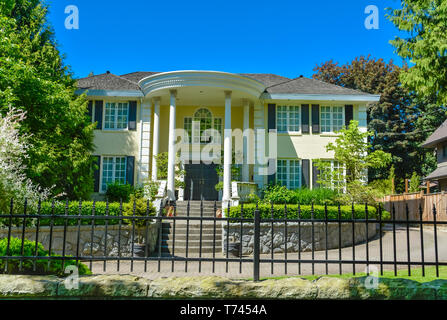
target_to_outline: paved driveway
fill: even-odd
[[[199,262],[188,261],[187,266],[187,272],[185,272],[185,261],[174,261],[174,272],[172,272],[172,261],[164,261],[160,262],[160,272],[158,272],[158,261],[143,262],[139,261],[133,261],[133,271],[130,270],[131,261],[120,261],[120,271],[117,271],[117,262],[107,262],[106,271],[104,271],[104,262],[93,262],[92,271],[96,274],[131,274],[153,279],[161,277],[178,276],[197,276],[216,275],[234,278],[253,278],[253,264],[249,262],[228,262],[228,270],[226,262],[215,262],[213,273],[213,262],[201,262],[201,272],[199,272]],[[260,277],[290,275],[311,275],[312,271],[317,275],[332,274],[339,274],[340,266],[338,262],[339,254],[339,249],[334,249],[327,252],[328,259],[337,261],[337,263],[321,263],[315,263],[313,267],[311,263],[274,263],[272,272],[272,263],[261,263]],[[407,248],[407,234],[406,227],[396,227],[396,255],[397,261],[408,262]],[[410,240],[410,261],[420,262],[422,257],[421,244],[421,235],[418,228],[410,228],[409,236]],[[423,234],[424,240],[424,261],[429,262],[435,262],[434,229],[425,225]],[[382,240],[383,248],[383,261],[394,261],[393,238],[392,227],[388,225],[383,228]],[[369,240],[368,247],[370,264],[379,270],[380,238],[378,234],[375,239]],[[447,229],[438,228],[438,262],[447,262]],[[355,260],[366,260],[367,244],[363,243],[355,246]],[[353,247],[346,247],[341,250],[342,260],[353,260]],[[343,263],[341,267],[342,273],[353,273],[352,263]],[[314,253],[314,260],[326,260],[326,251],[318,251]],[[301,260],[312,260],[312,252],[301,252]],[[356,264],[355,268],[356,272],[364,272],[366,265]],[[298,253],[287,253],[287,259],[298,259]],[[285,259],[285,254],[274,254],[274,259]],[[384,270],[393,270],[394,264],[383,265]],[[271,254],[262,254],[260,259],[271,259]],[[397,265],[398,269],[407,269],[408,265]],[[204,254],[201,256],[212,258],[211,254]],[[221,253],[217,253],[216,258],[224,257]],[[199,257],[190,253],[189,257]],[[243,258],[250,259],[251,255]],[[420,266],[411,266],[415,269]]]

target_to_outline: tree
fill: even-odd
[[[20,124],[25,118],[25,113],[22,111],[10,109],[5,116],[0,116],[0,213],[7,214],[10,209],[10,199],[14,201],[13,207],[17,209],[13,213],[21,212],[26,198],[29,207],[35,208],[39,199],[45,200],[48,195],[49,190],[43,189],[31,182],[25,175],[26,167],[22,161],[26,156],[26,152],[29,147],[27,141],[29,136],[20,135],[19,130]]]
[[[371,151],[371,145],[367,141],[367,137],[372,134],[369,132],[361,132],[358,126],[358,121],[352,119],[349,126],[340,130],[334,143],[328,143],[326,150],[334,153],[334,161],[339,162],[339,168],[334,170],[328,170],[327,161],[321,159],[316,161],[316,165],[323,174],[319,175],[319,182],[328,187],[334,180],[338,183],[345,182],[346,196],[341,196],[339,200],[346,202],[354,201],[357,202],[367,202],[371,203],[375,202],[375,193],[373,189],[368,187],[364,181],[365,172],[369,169],[374,169],[387,167],[392,162],[392,155],[381,150]]]
[[[314,69],[314,78],[345,87],[358,90],[372,94],[380,94],[381,98],[378,103],[368,105],[368,130],[372,132],[370,140],[372,146],[371,150],[380,150],[392,154],[398,181],[404,181],[408,173],[417,170],[421,175],[432,169],[432,161],[426,170],[425,165],[432,156],[431,152],[419,147],[420,143],[425,140],[427,136],[419,119],[427,106],[429,102],[417,100],[400,82],[400,74],[408,69],[406,65],[399,67],[391,61],[387,63],[381,59],[374,59],[369,56],[356,57],[351,63],[340,66],[331,60],[322,64]],[[386,178],[389,171],[384,167],[369,170],[369,180]],[[398,186],[403,189],[403,183]]]
[[[447,2],[443,0],[401,0],[402,8],[393,10],[389,8],[388,18],[399,30],[407,33],[407,38],[397,37],[390,42],[395,48],[398,55],[405,59],[410,60],[413,66],[401,74],[401,80],[406,87],[424,97],[436,97],[436,103],[439,105],[447,105]]]
[[[6,114],[9,105],[25,111],[28,116],[20,124],[20,134],[29,135],[30,147],[27,151],[27,156],[23,161],[27,168],[25,173],[35,184],[52,189],[53,196],[63,194],[72,199],[87,198],[93,189],[93,159],[91,155],[93,148],[93,133],[94,125],[89,122],[86,116],[87,110],[86,96],[75,96],[76,86],[68,67],[64,65],[50,26],[46,19],[47,7],[38,0],[8,0],[0,3],[0,73],[0,114]]]

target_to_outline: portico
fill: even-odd
[[[152,179],[156,181],[158,165],[155,156],[164,150],[168,151],[167,197],[171,201],[176,201],[175,186],[175,179],[176,153],[180,150],[183,163],[199,163],[203,160],[204,149],[209,148],[219,155],[223,143],[223,156],[205,159],[223,165],[223,176],[222,203],[225,207],[231,198],[231,168],[234,155],[232,137],[236,136],[236,144],[241,143],[241,153],[234,156],[241,161],[241,179],[246,182],[251,181],[249,158],[254,152],[253,140],[247,130],[253,122],[252,110],[265,88],[263,84],[251,78],[229,73],[209,71],[176,71],[152,75],[140,80],[139,84],[144,94],[144,101],[154,107],[152,143]],[[183,136],[179,135],[178,129],[184,129]],[[166,127],[159,124],[169,122],[166,132]],[[205,188],[215,188],[213,184]],[[169,121],[162,121],[167,117]]]

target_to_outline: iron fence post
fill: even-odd
[[[254,213],[254,240],[253,257],[253,261],[254,281],[259,281],[260,267],[260,213],[258,209],[256,209]]]

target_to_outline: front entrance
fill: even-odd
[[[186,172],[185,181],[184,200],[218,200],[218,192],[215,188],[215,185],[219,182],[218,175],[216,169],[217,166],[214,164],[206,164],[202,163],[198,164],[185,164],[184,168]]]

